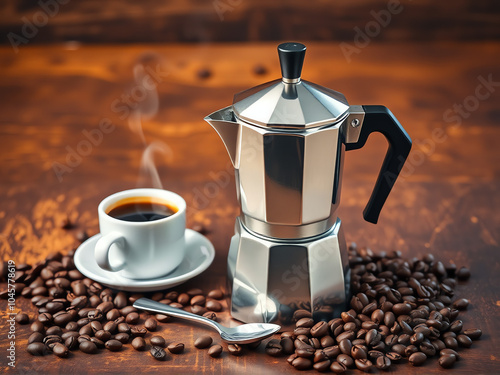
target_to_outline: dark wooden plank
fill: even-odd
[[[224,147],[215,133],[202,119],[208,113],[231,103],[233,93],[280,76],[274,44],[245,45],[88,47],[68,51],[61,47],[28,47],[15,56],[8,46],[0,49],[0,64],[3,73],[0,82],[0,257],[22,263],[42,259],[51,251],[65,251],[76,245],[74,232],[58,228],[60,215],[68,212],[78,225],[93,234],[98,230],[96,207],[101,199],[112,192],[137,186],[144,143],[129,127],[129,117],[111,109],[115,100],[121,101],[135,86],[132,70],[139,60],[159,69],[164,76],[158,85],[159,109],[156,115],[142,122],[146,142],[163,141],[172,149],[172,159],[158,155],[156,160],[164,187],[182,194],[191,208],[187,226],[203,224],[217,250],[216,259],[208,271],[183,286],[224,287],[226,255],[235,217],[238,213],[232,173]],[[491,75],[493,81],[500,81],[498,44],[371,44],[347,64],[337,44],[309,44],[303,78],[342,91],[352,104],[387,104],[409,132],[415,143],[409,162],[388,201],[377,226],[363,222],[361,214],[375,180],[386,146],[381,137],[373,137],[364,149],[346,154],[340,215],[343,220],[348,240],[377,250],[400,249],[405,256],[420,256],[428,252],[471,268],[473,275],[470,281],[459,286],[458,293],[471,300],[471,305],[462,318],[467,326],[480,326],[485,334],[469,351],[462,351],[464,360],[458,363],[454,373],[498,373],[499,340],[496,335],[500,328],[498,306],[500,219],[494,209],[499,206],[500,175],[498,89],[493,85],[488,98],[477,101],[477,108],[467,112],[460,123],[442,117],[456,104],[473,106],[477,86]],[[33,369],[59,373],[140,371],[143,366],[152,371],[168,370],[222,373],[247,372],[285,373],[291,370],[283,358],[272,358],[260,353],[237,358],[227,356],[216,361],[191,347],[185,354],[163,364],[156,363],[146,354],[138,354],[129,347],[118,355],[106,353],[91,357],[76,353],[72,359],[34,358],[23,352],[29,332],[26,326],[18,326],[17,353],[18,371]],[[86,138],[83,132],[95,129],[103,118],[110,118],[116,126],[59,181],[53,169],[53,162],[66,163],[69,147],[76,150]],[[189,344],[195,336],[207,331],[200,327],[174,322],[161,326],[161,332],[170,340],[180,340]],[[435,373],[442,371],[434,360],[421,369],[398,365],[392,372]],[[0,332],[0,351],[7,351],[5,301],[1,301]],[[35,313],[27,301],[17,300],[17,307]],[[268,73],[259,76],[253,72],[256,65],[263,65]],[[212,72],[209,78],[201,79],[198,74],[201,68]],[[6,356],[1,356],[0,363],[6,367]],[[131,104],[143,105],[143,101],[135,100]]]
[[[359,28],[369,35],[369,39],[381,41],[498,40],[500,32],[497,26],[500,8],[496,2],[485,0],[455,0],[452,9],[448,3],[428,0],[412,1],[363,0],[330,2],[319,0],[306,1],[296,0],[270,2],[263,0],[250,1],[236,0],[191,1],[177,0],[161,2],[150,0],[140,2],[112,0],[104,2],[92,1],[81,2],[56,0],[41,2],[52,6],[44,7],[33,1],[4,0],[0,5],[0,34],[2,43],[9,43],[13,39],[32,43],[61,42],[73,40],[86,43],[136,43],[250,41],[283,40],[292,39],[326,41],[346,41],[352,43]]]

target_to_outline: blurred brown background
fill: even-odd
[[[411,12],[404,10],[390,21],[390,27],[377,36],[377,41],[410,41],[453,40],[457,41],[496,40],[500,39],[500,7],[498,1],[486,0],[456,0],[452,1],[420,0],[344,0],[340,1],[326,0],[289,0],[285,1],[253,0],[170,0],[164,1],[148,0],[138,1],[132,0],[86,1],[64,0],[3,0],[0,4],[0,31],[2,43],[9,43],[8,32],[20,33],[26,19],[33,23],[44,24],[44,17],[35,14],[44,8],[50,20],[30,41],[37,43],[75,41],[90,43],[208,42],[265,41],[292,39],[325,41],[338,40],[352,41],[356,27],[362,27],[375,18],[373,14],[392,6],[399,9],[398,4],[404,8],[411,8]]]

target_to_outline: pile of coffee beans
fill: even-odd
[[[281,333],[281,340],[271,339],[266,346],[266,353],[272,356],[289,355],[287,362],[298,370],[315,369],[320,372],[330,370],[335,373],[342,373],[352,368],[369,373],[372,369],[387,370],[394,363],[406,362],[413,366],[422,366],[430,357],[439,357],[438,363],[444,368],[450,368],[460,359],[459,348],[469,348],[483,333],[477,328],[464,329],[462,321],[458,319],[459,311],[467,308],[469,302],[466,298],[454,299],[457,280],[467,280],[470,276],[469,270],[464,267],[458,270],[453,263],[445,265],[429,253],[422,258],[403,259],[400,252],[384,253],[375,253],[368,249],[358,249],[354,244],[349,247],[349,259],[351,270],[351,285],[352,297],[349,310],[342,313],[341,317],[327,321],[315,321],[309,311],[299,310],[294,312],[295,330]]]
[[[351,292],[350,309],[330,321],[315,321],[310,311],[298,310],[294,313],[295,330],[282,333],[280,339],[272,338],[265,344],[265,353],[274,357],[288,355],[287,362],[298,370],[311,369],[341,373],[353,368],[369,373],[372,369],[387,370],[395,363],[407,363],[413,366],[421,366],[432,357],[439,357],[438,364],[444,368],[451,368],[461,357],[458,350],[469,347],[483,334],[479,328],[464,328],[458,311],[467,309],[469,302],[466,298],[455,298],[456,280],[465,281],[470,277],[470,271],[464,267],[457,269],[453,263],[444,264],[428,253],[421,259],[403,259],[400,252],[377,253],[351,245],[349,249],[349,259],[351,270]],[[165,338],[157,334],[158,324],[167,322],[172,318],[162,314],[153,315],[139,311],[131,305],[144,294],[115,291],[85,277],[74,267],[72,251],[65,255],[55,253],[35,265],[17,265],[15,277],[15,293],[31,300],[39,313],[31,325],[32,333],[28,340],[27,351],[36,357],[51,353],[62,358],[70,356],[71,351],[78,350],[87,354],[95,354],[102,350],[119,351],[129,343],[137,351],[149,352],[151,357],[161,361],[184,352],[185,344],[180,342],[167,343]],[[224,293],[217,289],[205,294],[200,288],[184,291],[158,292],[146,295],[154,300],[215,320],[224,307],[220,300],[224,298]],[[208,335],[197,337],[192,345],[199,350],[206,350],[208,356],[218,358],[225,350]],[[240,357],[246,350],[259,348],[260,342],[246,345],[227,345],[227,353]],[[17,324],[30,324],[28,313],[19,312],[16,317]],[[5,281],[7,264],[0,262],[0,278]],[[8,292],[2,291],[0,298],[7,298]]]
[[[34,265],[16,265],[15,288],[16,295],[31,299],[31,303],[38,309],[38,315],[31,325],[32,334],[29,336],[27,350],[32,355],[39,356],[51,353],[61,358],[68,357],[73,349],[88,354],[94,354],[104,349],[114,352],[122,350],[123,345],[130,343],[136,351],[149,351],[150,355],[157,360],[165,360],[168,356],[165,348],[172,354],[181,354],[184,350],[184,343],[174,342],[168,344],[164,337],[155,333],[159,324],[171,320],[169,316],[161,314],[152,315],[140,312],[131,305],[145,295],[137,293],[132,294],[107,288],[96,282],[83,276],[74,266],[73,258],[74,252],[72,251],[66,255],[59,253],[52,254],[44,260]],[[194,288],[183,292],[172,291],[151,293],[146,296],[154,300],[201,315],[213,320],[217,320],[216,312],[223,311],[223,306],[220,300],[224,298],[224,294],[220,289],[213,290],[205,295],[201,289]],[[15,319],[18,324],[30,324],[30,318],[26,312],[19,312]],[[219,344],[210,348],[208,355],[215,357],[221,356],[222,348]],[[0,262],[0,280],[5,281],[7,263]],[[201,347],[209,347],[213,340],[208,336],[210,342],[203,337]],[[2,291],[0,298],[7,298],[8,292]]]

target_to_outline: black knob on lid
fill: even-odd
[[[301,76],[301,72],[305,55],[306,46],[300,43],[290,42],[286,42],[288,43],[283,43],[278,46],[278,51],[280,62],[283,81],[290,83],[298,82]]]

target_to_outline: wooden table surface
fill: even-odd
[[[82,46],[72,43],[52,46],[25,46],[16,54],[8,47],[0,47],[0,255],[3,260],[13,259],[17,264],[36,262],[55,250],[66,252],[77,244],[73,234],[84,227],[91,234],[98,233],[97,203],[110,193],[138,186],[152,186],[152,179],[140,175],[140,160],[146,145],[165,149],[154,156],[163,188],[180,193],[189,204],[188,227],[204,226],[216,249],[215,261],[206,272],[177,289],[201,286],[206,290],[225,286],[225,263],[234,220],[238,213],[233,175],[224,146],[210,126],[203,121],[204,116],[231,103],[233,94],[280,76],[275,44],[221,45]],[[500,245],[500,154],[498,144],[500,140],[500,43],[465,44],[370,44],[347,62],[338,44],[309,43],[303,74],[303,78],[344,93],[351,104],[384,104],[393,111],[415,142],[412,152],[376,226],[362,221],[362,211],[373,186],[387,146],[382,137],[374,135],[362,150],[346,153],[340,214],[348,240],[376,250],[401,250],[404,256],[422,256],[430,251],[443,260],[470,267],[473,277],[458,286],[458,295],[470,299],[471,305],[461,317],[467,327],[481,327],[483,335],[454,367],[453,373],[500,373]],[[31,357],[25,350],[30,326],[16,326],[16,372],[25,374],[31,371],[61,373],[166,371],[184,373],[294,373],[284,358],[266,357],[262,349],[239,358],[228,356],[214,360],[191,346],[193,337],[207,331],[201,327],[177,322],[162,325],[161,331],[168,340],[184,341],[189,347],[186,353],[164,363],[155,362],[149,355],[135,352],[130,346],[116,355],[106,351],[91,357],[78,352],[69,359]],[[152,92],[145,96],[134,80],[146,65],[156,71],[157,95]],[[0,364],[6,368],[7,335],[6,302],[1,300],[0,333]],[[392,373],[420,374],[444,372],[433,359],[420,369],[404,365],[393,366]],[[89,147],[85,134],[99,128],[101,122],[110,121],[112,130]],[[60,228],[58,222],[67,212],[78,228],[68,231]],[[35,314],[28,300],[18,299],[15,307]],[[142,113],[142,132],[139,125],[137,112]]]

